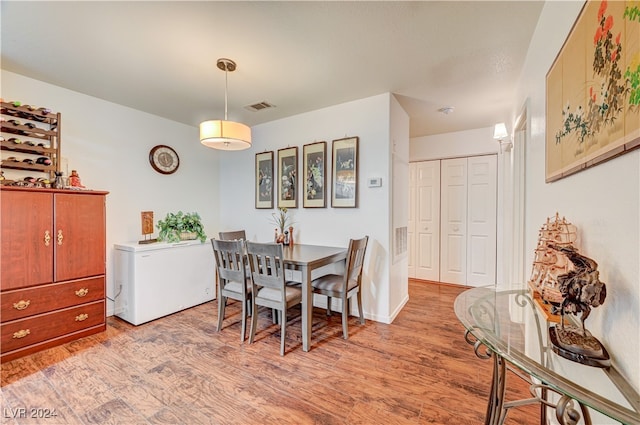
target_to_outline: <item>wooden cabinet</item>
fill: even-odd
[[[6,178],[19,181],[25,185],[29,184],[20,178],[24,174],[30,177],[39,177],[48,178],[52,183],[55,176],[55,172],[60,170],[60,138],[61,114],[52,112],[45,108],[37,108],[15,102],[11,103],[0,102],[0,128],[3,134],[0,140],[0,149],[3,153],[1,166],[3,170],[19,170],[20,172]]]
[[[3,188],[0,194],[1,241],[0,274],[1,290],[6,290],[53,282],[53,277],[53,202],[53,193],[38,193],[24,190],[16,191]]]
[[[0,265],[1,360],[5,361],[84,336],[102,331],[106,328],[105,303],[105,192],[2,187],[0,191],[0,244],[1,248]]]

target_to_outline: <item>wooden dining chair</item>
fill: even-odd
[[[246,234],[245,230],[237,230],[235,231],[229,231],[219,232],[219,240],[239,240],[246,241]],[[272,315],[273,323],[276,324],[278,323],[277,311],[273,309]],[[246,268],[247,266],[247,275],[250,278],[251,273],[249,265],[247,260]],[[292,284],[296,284],[296,282],[288,282]]]
[[[346,260],[345,273],[341,275],[335,274],[329,274],[312,280],[311,285],[314,293],[321,294],[327,296],[327,315],[331,316],[331,298],[340,298],[342,301],[342,318],[343,338],[348,340],[348,319],[350,308],[350,301],[351,297],[356,296],[357,298],[359,317],[361,325],[365,323],[362,304],[361,288],[362,272],[365,254],[369,236],[365,236],[364,238],[350,241]]]
[[[220,331],[223,323],[228,298],[242,302],[242,312],[241,341],[245,341],[247,317],[252,314],[251,303],[251,289],[250,278],[246,262],[244,242],[240,240],[225,241],[221,240],[211,239],[216,263],[219,281],[218,288],[218,319],[217,330]]]
[[[219,232],[219,239],[224,241],[237,240],[241,240],[246,241],[246,234],[245,230],[239,230],[235,231],[229,231]]]
[[[255,337],[258,316],[256,308],[262,306],[277,310],[281,327],[281,340],[280,355],[283,356],[285,351],[286,326],[287,322],[287,309],[302,302],[302,292],[300,287],[287,285],[283,259],[283,248],[281,244],[267,243],[246,242],[247,253],[251,270],[252,292],[252,317],[249,343],[252,343]]]
[[[245,230],[237,230],[233,231],[225,231],[219,232],[219,239],[223,241],[236,241],[234,240],[246,241],[246,234]],[[247,275],[250,279],[250,271],[248,263],[246,261]]]

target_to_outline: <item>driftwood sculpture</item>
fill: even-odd
[[[598,307],[604,303],[606,296],[606,284],[600,281],[596,262],[589,258],[578,253],[576,248],[572,246],[563,246],[551,245],[552,248],[565,254],[569,260],[573,265],[574,269],[557,277],[560,291],[563,297],[560,310],[562,316],[566,313],[571,313],[575,315],[581,312],[582,333],[586,336],[584,322],[589,315],[592,307]],[[564,319],[561,324],[564,325]]]
[[[572,266],[570,271],[557,276],[558,287],[563,299],[560,305],[560,311],[561,317],[560,326],[555,325],[549,328],[549,334],[554,352],[568,359],[587,365],[599,367],[610,367],[610,357],[604,346],[585,328],[585,320],[590,314],[592,308],[602,305],[606,297],[606,284],[600,281],[596,262],[589,258],[578,253],[577,249],[572,246],[562,246],[551,244],[551,248],[566,256]],[[581,314],[581,329],[571,325],[565,326],[565,313]]]

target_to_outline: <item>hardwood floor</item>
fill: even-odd
[[[301,349],[299,309],[290,313],[285,357],[279,355],[279,327],[271,323],[270,310],[260,310],[255,344],[239,343],[240,309],[237,303],[230,304],[222,332],[216,332],[215,321],[217,305],[215,301],[136,327],[114,317],[109,318],[106,332],[3,364],[1,370],[2,424],[394,424],[483,424],[491,370],[491,361],[478,359],[464,339],[464,329],[453,313],[453,300],[464,288],[430,283],[409,281],[410,300],[391,326],[368,320],[362,327],[353,316],[349,324],[350,340],[342,340],[340,314],[327,318],[324,310],[316,309],[313,317],[312,350],[306,353]],[[505,424],[539,424],[536,406],[511,410]],[[510,376],[507,400],[529,396],[524,383]],[[55,411],[56,417],[34,419],[32,415],[43,415]]]

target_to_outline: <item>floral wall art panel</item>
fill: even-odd
[[[326,207],[326,175],[325,171],[326,165],[326,142],[322,141],[304,145],[303,148],[303,174],[305,181],[305,188],[303,202],[303,207],[308,208],[322,208]]]
[[[278,184],[279,188],[278,193],[279,194],[278,203],[278,208],[297,208],[298,192],[298,147],[290,147],[278,150]]]
[[[255,156],[255,175],[256,179],[255,186],[255,209],[269,209],[273,208],[273,201],[274,197],[273,190],[273,159],[274,155],[273,151],[258,153]]]
[[[332,141],[332,208],[356,208],[358,196],[358,137],[350,137]]]
[[[630,113],[625,116],[625,133],[628,143],[635,141],[636,145],[640,143],[640,1],[635,1],[636,8],[629,8],[627,14],[631,19],[625,20],[626,28],[625,35],[626,35],[623,60],[625,64],[624,69],[629,71],[626,77],[630,79],[630,103],[636,105],[635,113]]]
[[[640,1],[587,1],[554,63],[547,74],[546,98],[547,102],[546,133],[546,182],[554,181],[627,152],[640,146]]]

